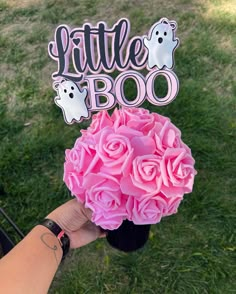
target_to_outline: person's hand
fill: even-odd
[[[67,202],[56,209],[50,213],[50,214],[46,217],[56,222],[65,232],[69,236],[70,242],[70,248],[77,248],[85,245],[95,240],[100,237],[105,237],[105,233],[98,227],[90,221],[92,215],[92,211],[86,208],[80,203],[75,199],[74,199]]]

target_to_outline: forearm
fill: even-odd
[[[53,233],[45,227],[38,225],[8,254],[0,260],[0,278],[1,292],[6,293],[47,293],[49,287],[62,258],[62,250],[58,240]]]

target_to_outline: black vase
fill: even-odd
[[[144,246],[148,239],[151,225],[136,225],[132,222],[127,220],[125,220],[119,228],[115,230],[109,231],[108,230],[107,237],[106,237],[109,244],[113,247],[120,250],[125,252],[129,252],[134,251]]]

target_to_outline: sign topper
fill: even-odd
[[[179,86],[178,78],[172,70],[174,66],[174,53],[179,43],[179,39],[175,36],[177,25],[175,21],[163,18],[153,25],[149,31],[147,36],[136,36],[129,40],[130,24],[128,19],[122,18],[112,28],[108,28],[106,22],[99,22],[96,27],[86,22],[82,27],[71,29],[66,25],[61,25],[56,28],[54,41],[49,42],[48,50],[50,57],[57,62],[58,67],[57,71],[52,74],[53,81],[53,87],[57,94],[55,98],[55,103],[62,109],[64,117],[66,123],[80,122],[85,118],[89,118],[92,112],[112,108],[118,103],[122,106],[131,107],[136,107],[143,103],[146,98],[151,103],[158,106],[166,105],[173,101],[178,94]],[[165,97],[158,97],[154,90],[154,84],[155,80],[158,76],[162,76],[167,80],[168,90]],[[136,83],[137,94],[135,98],[131,101],[126,98],[124,92],[124,84],[127,79],[131,79]],[[109,74],[116,70],[120,72],[114,80]],[[145,78],[139,71],[145,68],[149,71]]]

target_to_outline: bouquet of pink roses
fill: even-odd
[[[73,195],[88,208],[92,210],[92,221],[104,229],[113,230],[118,228],[125,219],[132,221],[135,225],[154,224],[160,222],[161,218],[176,213],[185,193],[191,193],[196,172],[194,168],[194,161],[190,148],[183,143],[180,130],[172,124],[168,118],[141,108],[117,108],[110,117],[106,110],[92,116],[92,122],[89,128],[81,131],[82,136],[77,139],[73,148],[66,151],[66,161],[64,167],[64,180]]]

